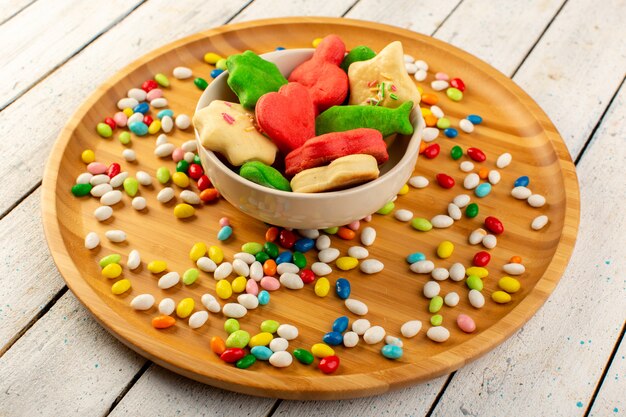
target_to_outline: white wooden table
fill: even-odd
[[[626,201],[626,94],[624,79],[626,67],[626,1],[622,0],[393,0],[254,0],[73,0],[3,0],[0,5],[0,156],[0,416],[152,416],[156,415],[343,416],[417,415],[450,416],[626,416],[626,342],[624,336],[626,313],[626,234],[624,208]],[[282,401],[244,396],[206,386],[164,370],[130,351],[100,327],[64,284],[49,255],[41,224],[40,191],[43,167],[55,137],[79,104],[97,85],[146,52],[184,36],[230,22],[290,15],[342,16],[391,24],[434,36],[473,53],[512,78],[544,108],[562,134],[577,165],[582,201],[582,217],[576,250],[560,284],[543,308],[513,337],[482,358],[452,374],[387,395],[350,401],[310,402]]]

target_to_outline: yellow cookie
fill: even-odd
[[[358,105],[378,105],[386,107],[395,108],[407,101],[412,101],[416,106],[420,101],[420,94],[415,84],[405,69],[404,56],[401,42],[395,41],[387,45],[377,56],[365,61],[354,62],[350,66],[348,72],[350,87],[350,99],[349,104]]]
[[[379,171],[376,159],[373,156],[365,154],[355,154],[338,158],[332,162],[327,166],[308,169],[302,171],[293,177],[291,184],[292,191],[296,192],[311,193],[328,191],[342,189],[375,179],[379,176]]]
[[[193,122],[200,135],[202,145],[211,151],[219,152],[225,156],[232,165],[239,166],[249,161],[259,161],[271,166],[275,159],[277,148],[271,141],[257,130],[254,125],[254,115],[239,104],[218,100],[214,100],[206,107],[196,112],[193,118]]]

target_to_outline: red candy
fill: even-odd
[[[376,158],[378,164],[382,164],[388,159],[388,155],[386,145],[382,138],[382,134],[378,130],[366,128],[361,128],[340,132],[335,132],[324,134],[308,140],[303,146],[289,153],[285,159],[285,172],[289,177],[307,169],[324,165],[340,157],[355,154],[368,154]]]
[[[429,159],[433,159],[438,156],[440,152],[440,148],[439,144],[431,144],[424,149],[423,154],[423,155]]]
[[[141,87],[146,93],[156,88],[158,88],[158,85],[156,81],[151,79],[150,80],[146,80],[142,85]]]
[[[106,119],[105,117],[104,123],[110,126],[112,128],[110,129],[115,129],[117,125],[113,118],[109,117],[107,117]]]
[[[321,359],[318,365],[318,367],[323,373],[328,374],[335,372],[338,368],[340,363],[339,357],[332,355],[334,356],[328,356]]]
[[[454,78],[450,80],[450,86],[456,88],[462,92],[465,91],[466,86],[462,80],[458,78]]]
[[[501,221],[498,219],[494,217],[490,216],[490,217],[485,218],[484,223],[486,228],[492,233],[497,235],[498,234],[502,234],[504,231],[504,227]]]
[[[301,64],[292,71],[289,77],[289,82],[297,82],[306,87],[318,113],[319,113],[333,106],[342,104],[347,96],[349,84],[347,74],[339,67],[344,57],[346,50],[345,44],[337,35],[328,35],[318,45],[311,59]]]
[[[210,180],[209,179],[206,175],[202,175],[198,180],[197,185],[199,190],[202,191],[208,188],[212,185]]]
[[[241,359],[246,355],[246,353],[243,349],[239,348],[228,348],[220,355],[220,359],[228,363],[232,363],[236,362]]]
[[[263,95],[258,101],[255,108],[257,124],[272,140],[284,154],[300,147],[309,139],[315,136],[315,108],[312,100],[306,88],[299,83],[290,83],[281,87],[278,92],[271,92]]]
[[[449,175],[442,173],[440,173],[436,175],[436,179],[439,185],[443,188],[448,189],[452,188],[455,184],[455,180],[451,177]]]
[[[315,279],[315,274],[309,269],[304,269],[300,271],[300,277],[305,284],[312,283]]]
[[[477,148],[468,148],[467,151],[467,155],[473,160],[477,162],[483,162],[486,160],[486,156],[483,151]]]
[[[478,251],[474,256],[473,261],[473,265],[478,267],[482,267],[487,266],[490,261],[491,257],[491,256],[488,252],[484,251]]]
[[[152,119],[154,118],[149,115],[145,115],[143,118],[143,123],[149,126],[154,120]]]
[[[121,172],[121,168],[119,164],[117,163],[113,163],[108,167],[107,171],[107,175],[111,178],[115,177],[117,175]]]
[[[295,243],[297,239],[296,235],[292,232],[288,230],[282,230],[279,235],[279,242],[280,246],[286,249],[290,249]]]
[[[195,180],[199,180],[203,175],[204,174],[202,166],[194,163],[190,165],[188,169],[188,176]]]

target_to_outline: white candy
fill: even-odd
[[[162,300],[161,301],[158,306],[159,313],[163,315],[171,315],[174,311],[176,307],[175,301],[170,298],[166,298]]]
[[[181,149],[186,152],[192,152],[192,153],[197,151],[197,142],[194,140],[188,140],[181,145]]]
[[[484,229],[480,228],[478,228],[471,232],[469,236],[468,240],[471,245],[476,245],[482,242],[487,233]]]
[[[485,299],[481,292],[477,290],[473,289],[469,291],[468,298],[471,305],[475,308],[481,308],[483,307],[485,303]]]
[[[155,142],[155,144],[157,147],[163,144],[168,143],[168,139],[167,135],[163,134],[160,134],[157,138]]]
[[[463,183],[464,187],[465,188],[469,190],[476,188],[480,182],[480,178],[478,174],[476,173],[469,173],[465,178]]]
[[[501,174],[496,170],[490,170],[488,174],[488,181],[493,185],[495,185],[499,183],[501,179]]]
[[[324,263],[320,262],[316,262],[311,265],[311,269],[317,277],[318,276],[324,276],[328,275],[332,272],[332,268],[328,265]]]
[[[434,264],[432,261],[426,260],[421,260],[410,265],[410,269],[412,272],[419,273],[430,273],[432,272],[434,268]]]
[[[406,222],[411,220],[413,217],[413,213],[409,210],[403,209],[399,209],[401,210],[396,210],[394,213],[394,217],[398,220],[402,222]]]
[[[365,319],[358,319],[353,322],[352,327],[352,331],[359,335],[359,336],[364,334],[366,330],[370,328],[371,326],[369,320]]]
[[[454,222],[454,221],[450,216],[444,215],[435,215],[431,220],[431,224],[436,228],[446,228],[451,226]]]
[[[532,194],[531,190],[526,187],[522,186],[517,186],[519,187],[514,187],[511,191],[511,195],[515,198],[521,200],[525,200],[529,198]]]
[[[194,192],[190,190],[182,190],[180,194],[180,198],[186,203],[194,205],[200,204],[201,202],[199,195]]]
[[[420,82],[424,81],[427,77],[427,71],[422,69],[418,69],[415,73],[414,76],[415,80],[419,82]]]
[[[120,202],[122,198],[122,192],[118,190],[112,190],[101,196],[100,200],[100,204],[105,205],[111,206],[116,204]]]
[[[95,232],[90,232],[86,235],[84,243],[85,248],[90,250],[94,249],[99,246],[100,242],[100,238],[98,236]]]
[[[449,271],[449,275],[450,279],[457,282],[463,280],[465,276],[465,272],[466,270],[463,264],[457,262],[450,266]]]
[[[89,182],[94,187],[102,184],[106,184],[110,183],[110,177],[107,176],[109,175],[103,174],[97,174],[99,175],[92,176]]]
[[[170,143],[164,143],[162,144],[161,144],[156,147],[154,152],[155,156],[162,158],[167,157],[171,155],[175,149],[175,145]]]
[[[131,88],[127,93],[127,97],[132,98],[138,101],[139,102],[145,101],[147,97],[147,94],[145,90],[138,88]]]
[[[129,254],[127,262],[127,267],[131,270],[133,270],[139,267],[141,263],[141,259],[140,254],[137,250],[132,250]]]
[[[173,76],[177,79],[182,80],[190,78],[192,75],[192,71],[191,69],[187,67],[180,66],[173,69]]]
[[[403,58],[405,63],[414,63],[415,61],[414,57],[408,54],[404,54]]]
[[[109,184],[114,188],[116,188],[122,186],[125,179],[129,176],[129,172],[121,172],[115,176],[110,180]]]
[[[220,280],[224,279],[231,275],[233,268],[232,264],[229,262],[223,262],[215,269],[214,274],[214,279],[219,281]]]
[[[259,282],[263,277],[264,275],[263,267],[261,263],[257,261],[254,261],[250,266],[250,268],[249,277],[255,281]]]
[[[445,114],[441,108],[435,105],[434,105],[430,107],[431,112],[435,117],[439,118],[443,118]]]
[[[424,70],[424,71],[428,71],[429,67],[427,63],[425,61],[421,60],[416,60],[414,63],[419,67],[417,68]]]
[[[401,326],[401,333],[404,337],[411,338],[417,335],[420,331],[422,327],[422,325],[421,321],[417,320],[414,320],[406,322]]]
[[[381,272],[384,268],[384,264],[380,261],[376,259],[367,259],[360,263],[360,271],[366,274],[373,274]]]
[[[255,256],[251,254],[244,252],[239,252],[234,255],[234,259],[239,259],[243,261],[248,265],[250,265],[255,262]],[[234,266],[234,261],[233,264]]]
[[[160,278],[158,282],[158,287],[162,289],[168,289],[178,284],[180,280],[180,276],[178,272],[173,271],[167,273]]]
[[[348,249],[348,256],[353,257],[359,260],[367,258],[369,256],[369,252],[366,248],[359,246],[353,246]]]
[[[358,344],[359,340],[359,336],[356,332],[352,331],[349,331],[343,334],[343,343],[345,347],[354,347]]]
[[[293,263],[285,262],[278,265],[277,266],[277,273],[280,275],[284,273],[290,272],[295,274],[299,272],[299,267]]]
[[[248,265],[245,261],[241,259],[235,258],[232,263],[233,270],[235,274],[239,276],[248,277],[250,273],[250,269]]]
[[[363,228],[362,233],[361,231],[360,239],[363,245],[366,246],[371,246],[374,242],[376,238],[376,230],[373,228],[368,226],[368,227]]]
[[[213,313],[218,313],[221,311],[221,307],[219,303],[216,298],[212,295],[207,293],[207,294],[202,295],[201,300],[202,303],[207,310]]]
[[[292,273],[286,272],[288,273],[281,274],[279,280],[282,285],[289,289],[301,289],[305,286],[303,282],[299,275]]]
[[[174,123],[173,119],[170,116],[166,115],[161,120],[161,128],[165,133],[169,133],[173,129]]]
[[[131,204],[134,209],[140,211],[146,208],[147,204],[147,202],[145,198],[140,196],[136,196],[138,197],[133,198]]]
[[[113,188],[110,184],[106,183],[101,184],[97,185],[90,190],[90,194],[94,197],[98,197],[97,198],[101,197],[108,192],[113,190]]]
[[[426,177],[422,176],[415,176],[410,178],[408,182],[412,187],[420,189],[423,188],[427,187],[429,185],[429,181]]]
[[[460,298],[457,292],[449,292],[444,298],[444,302],[447,306],[452,307],[454,307],[459,304]]]
[[[449,87],[449,83],[447,81],[443,80],[435,80],[431,82],[431,88],[436,91],[441,91],[446,89]]]
[[[530,206],[537,208],[539,208],[545,205],[546,201],[545,197],[539,194],[534,194],[529,197],[528,197],[527,201]]]
[[[472,133],[474,130],[474,126],[470,121],[466,119],[462,119],[461,121],[460,119],[459,125],[460,129],[467,133]]]
[[[195,157],[195,154],[192,152],[186,152],[184,155],[184,160],[190,164],[192,163]]]
[[[524,273],[525,272],[525,268],[523,264],[519,263],[510,263],[503,265],[503,269],[507,274],[512,275],[520,275]]]
[[[473,170],[474,169],[474,165],[472,162],[468,161],[462,161],[459,166],[462,171],[465,172],[469,172]]]
[[[384,338],[386,333],[383,327],[379,326],[372,326],[365,332],[363,336],[363,340],[368,344],[375,344],[381,342]]]
[[[510,153],[504,153],[498,157],[496,162],[496,166],[501,169],[506,168],[511,162],[512,161],[512,157]]]
[[[482,239],[482,243],[484,247],[488,249],[492,249],[496,247],[497,245],[497,239],[495,235],[489,234]]]
[[[338,258],[340,254],[339,250],[335,248],[329,248],[322,250],[318,253],[318,257],[319,261],[326,263],[328,263],[332,262]]]
[[[317,229],[300,229],[296,231],[301,235],[301,236],[312,239],[317,239],[320,235],[319,230]]]
[[[139,183],[140,184],[144,186],[148,186],[152,184],[152,177],[146,172],[142,171],[138,171],[136,174],[136,178]]]
[[[204,311],[197,311],[190,316],[188,322],[190,328],[195,329],[202,327],[208,320],[209,316],[208,312]]]
[[[422,140],[425,142],[430,142],[434,140],[438,137],[439,133],[439,129],[431,127],[426,127],[428,128],[424,128],[422,135]]]
[[[269,347],[273,352],[277,352],[286,351],[289,345],[289,343],[286,339],[278,337],[279,338],[274,338],[270,343]]]
[[[327,235],[320,235],[316,240],[316,248],[320,251],[324,250],[329,248],[331,244],[331,240],[329,236]]]
[[[197,267],[201,270],[205,272],[210,272],[208,273],[214,272],[217,268],[217,266],[214,261],[207,257],[200,257],[196,262]]]
[[[461,210],[456,204],[452,203],[451,202],[448,206],[448,214],[452,219],[456,221],[461,219],[462,218],[462,214]]]
[[[76,184],[86,184],[90,183],[90,182],[93,177],[94,176],[90,173],[86,172],[81,174],[76,178]]]
[[[173,198],[175,194],[174,189],[170,187],[166,187],[161,190],[157,195],[157,200],[162,203],[164,204],[168,202]]]
[[[94,212],[94,214],[95,218],[99,221],[104,221],[108,219],[112,216],[113,212],[113,209],[109,206],[99,206]]]
[[[390,345],[401,347],[403,347],[403,341],[399,338],[394,336],[388,335],[385,338],[385,344]]]
[[[177,116],[175,120],[175,124],[177,128],[183,130],[187,129],[190,126],[191,122],[189,115],[181,114]]]
[[[440,286],[438,282],[434,281],[429,281],[424,285],[423,290],[423,294],[426,298],[430,299],[440,294]]]
[[[345,305],[348,310],[355,314],[360,316],[365,315],[368,313],[368,308],[366,304],[358,300],[350,298],[349,298],[345,300]]]
[[[152,99],[154,100],[150,101],[150,105],[155,108],[162,108],[167,106],[168,104],[168,102],[166,98],[160,97],[161,98]]]
[[[427,337],[433,341],[440,343],[444,342],[448,340],[450,336],[450,332],[445,327],[441,326],[436,326],[428,329],[427,333]]]
[[[110,230],[106,232],[105,231],[105,236],[112,242],[116,243],[120,243],[125,241],[127,237],[125,232],[121,230]]]
[[[285,351],[278,351],[280,352],[275,352],[270,356],[269,361],[271,365],[278,368],[282,368],[287,367],[291,365],[293,361],[293,357],[289,352]]]
[[[258,300],[257,296],[256,296],[252,294],[240,294],[237,298],[238,303],[245,307],[248,310],[252,310],[257,308],[259,304],[259,300]]]
[[[294,326],[289,324],[283,324],[279,326],[277,330],[277,334],[282,338],[286,339],[287,340],[292,340],[297,338],[299,333],[297,327]]]
[[[547,225],[549,218],[545,215],[541,215],[537,217],[531,222],[531,228],[534,230],[539,230],[546,226],[546,223]]]
[[[141,112],[136,112],[128,118],[127,123],[127,125],[130,125],[131,123],[138,122],[143,122],[144,114],[140,113]]]
[[[136,153],[134,150],[130,149],[124,149],[122,153],[122,155],[126,161],[131,162],[135,161],[136,159]]]
[[[223,306],[222,312],[223,312],[224,316],[231,318],[240,318],[244,317],[247,313],[247,309],[243,306],[237,303],[228,303]]]
[[[127,97],[129,98],[125,98],[121,99],[117,102],[117,106],[119,110],[123,110],[126,108],[131,108],[131,109],[135,107],[139,104],[139,101],[133,98]]]
[[[151,309],[155,302],[155,297],[150,294],[140,294],[132,299],[130,303],[131,308],[141,311]]]
[[[431,273],[432,278],[438,281],[442,281],[448,279],[449,275],[449,273],[448,269],[441,267],[437,267],[439,268],[434,268],[432,272]]]
[[[453,203],[459,207],[459,208],[463,208],[467,206],[471,200],[469,195],[465,194],[459,194],[461,195],[457,195],[453,200]]]

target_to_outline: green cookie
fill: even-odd
[[[239,175],[251,181],[263,186],[284,191],[291,191],[290,183],[278,170],[261,162],[255,161],[251,161],[243,164],[240,169]]]
[[[242,105],[247,108],[253,110],[259,98],[266,93],[278,91],[280,87],[288,82],[281,74],[276,65],[261,58],[253,52],[248,50],[241,54],[232,55],[226,60],[226,64],[229,74],[227,81],[228,84],[238,97]]]
[[[374,57],[376,54],[372,49],[366,46],[358,46],[350,50],[350,51],[344,58],[340,66],[347,74],[350,65],[355,62],[368,60]]]
[[[409,135],[413,133],[413,127],[409,118],[410,113],[414,102],[408,101],[395,109],[378,106],[355,105],[337,106],[333,106],[316,117],[316,136],[332,132],[340,132],[360,128],[371,128],[380,131],[383,137],[396,133],[405,135]]]

